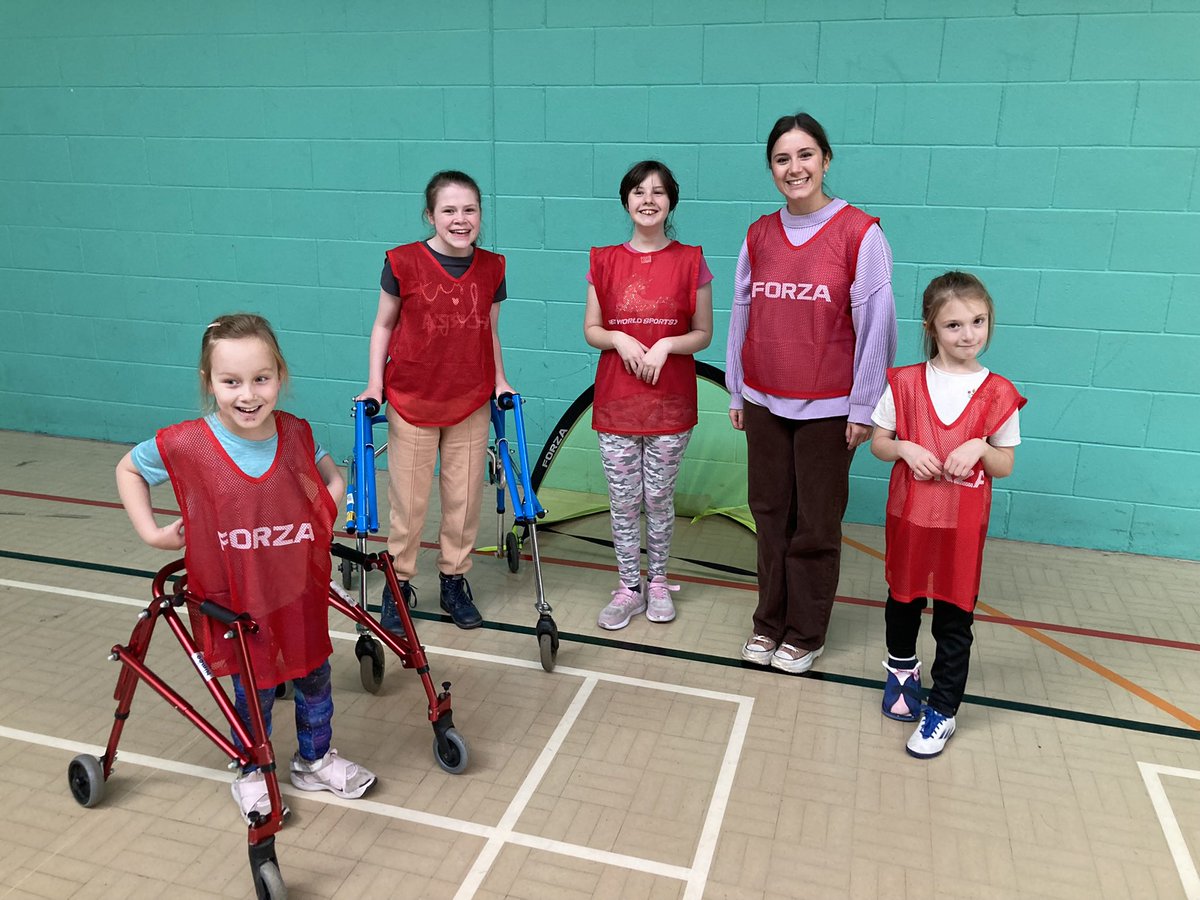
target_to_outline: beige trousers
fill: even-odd
[[[435,466],[440,454],[439,492],[441,504],[438,569],[445,575],[465,574],[472,565],[471,557],[479,524],[484,485],[490,417],[489,405],[485,404],[458,424],[444,427],[420,427],[405,421],[391,406],[387,405],[390,520],[388,551],[393,556],[397,578],[410,581],[416,574],[416,562],[427,511]]]

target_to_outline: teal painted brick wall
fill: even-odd
[[[510,379],[527,394],[530,438],[535,445],[592,378],[596,359],[581,330],[588,246],[624,239],[628,223],[614,194],[628,165],[650,155],[667,161],[680,179],[679,238],[704,245],[714,279],[716,335],[701,358],[722,367],[734,264],[748,222],[777,205],[760,144],[777,115],[805,108],[825,123],[836,151],[828,186],[880,216],[894,252],[901,363],[919,360],[919,294],[930,278],[951,266],[977,271],[996,297],[999,327],[986,362],[1015,381],[1029,398],[1015,475],[999,486],[991,531],[995,536],[1200,559],[1200,116],[1200,8],[1148,0],[688,0],[615,0],[597,5],[528,0],[473,0],[380,17],[380,3],[295,0],[283,15],[271,4],[90,4],[69,0],[50,15],[35,2],[0,4],[0,426],[129,442],[196,411],[195,356],[202,326],[219,311],[257,309],[274,321],[295,374],[288,402],[340,456],[350,442],[345,408],[362,384],[384,250],[424,234],[421,191],[432,170],[457,166],[475,174],[485,194],[484,244],[507,254],[510,298],[501,325]],[[850,519],[880,522],[888,469],[862,452],[854,463]]]

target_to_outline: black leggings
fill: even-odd
[[[969,670],[970,650],[973,640],[973,613],[947,602],[934,600],[932,631],[937,646],[932,671],[933,685],[926,703],[945,716],[955,716],[964,695]],[[923,596],[907,603],[898,601],[889,592],[885,609],[886,640],[888,652],[891,656],[902,659],[916,657],[916,643],[921,624],[922,613],[928,602]]]

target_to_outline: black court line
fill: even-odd
[[[796,676],[769,668],[752,665],[738,659],[650,645],[587,634],[560,632],[558,637],[563,641],[621,650],[683,661],[748,670],[785,678],[802,678],[880,691],[880,681],[824,671],[811,671]],[[963,701],[974,705],[1157,735],[1200,741],[1200,731],[1191,729],[1115,717],[1031,703],[966,694]],[[158,573],[152,571],[4,550],[0,550],[0,557],[61,567],[104,572],[151,579]],[[482,628],[536,637],[536,627],[485,621]],[[453,623],[449,615],[415,610],[410,613],[416,619]]]

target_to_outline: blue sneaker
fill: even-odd
[[[385,584],[382,590],[380,623],[382,627],[398,638],[403,638],[405,633],[395,600],[389,586]],[[407,581],[400,581],[399,586],[403,600],[411,609],[416,607],[416,589]]]
[[[448,576],[439,572],[440,588],[440,607],[449,614],[456,626],[463,629],[477,628],[482,625],[483,620],[474,603],[469,584],[463,575]]]
[[[944,749],[946,744],[955,731],[956,726],[955,717],[948,717],[927,705],[923,711],[922,716],[917,728],[907,742],[906,749],[911,756],[921,759],[928,759],[938,756]]]
[[[883,691],[882,711],[884,716],[898,721],[913,722],[918,720],[921,708],[920,692],[921,688],[919,662],[909,669],[893,668],[884,661],[883,666],[888,673]]]

